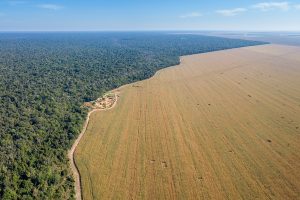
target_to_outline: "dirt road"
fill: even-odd
[[[100,111],[106,111],[115,107],[116,104],[118,99],[118,96],[115,92],[115,100],[112,106],[107,108],[101,109],[95,109],[91,110],[88,114],[82,130],[80,134],[72,146],[72,147],[68,153],[68,157],[70,161],[70,166],[72,170],[75,182],[75,194],[76,200],[80,200],[82,199],[81,184],[80,174],[78,169],[74,158],[74,153],[81,139],[85,133],[88,125],[89,123],[90,117],[92,113]]]

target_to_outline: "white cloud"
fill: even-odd
[[[45,9],[54,10],[59,10],[63,8],[64,7],[59,5],[53,4],[40,4],[42,5],[37,5],[37,7]]]
[[[192,18],[204,16],[200,13],[198,12],[191,12],[193,13],[184,14],[186,15],[181,15],[180,18]]]
[[[290,7],[290,3],[288,2],[262,2],[264,3],[259,3],[252,6],[253,8],[260,9],[262,11],[267,11],[277,9],[285,11],[289,9]]]
[[[224,16],[235,16],[243,12],[247,11],[247,9],[243,8],[237,8],[233,9],[219,10],[218,10],[215,12]]]
[[[300,10],[300,4],[296,5],[294,7],[298,10]]]

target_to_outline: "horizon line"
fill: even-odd
[[[0,33],[19,32],[19,33],[34,32],[41,32],[39,33],[46,32],[268,32],[300,32],[300,30],[228,30],[214,29],[208,30],[210,29],[202,29],[204,30],[198,29],[184,30],[170,29],[160,30],[156,29],[150,30],[152,29],[142,30],[143,29],[139,30],[130,29],[126,30],[0,30]]]

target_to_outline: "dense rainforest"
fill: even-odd
[[[159,69],[179,63],[179,56],[245,46],[263,44],[259,42],[194,35],[159,33],[126,32],[112,33],[108,32],[96,33],[69,33],[0,33],[0,199],[74,199],[74,187],[72,175],[68,165],[67,152],[79,133],[87,112],[82,106],[84,102],[93,100],[105,92],[121,85],[150,77]]]

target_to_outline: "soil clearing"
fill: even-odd
[[[89,115],[90,119],[75,153],[75,159],[81,175],[82,193],[84,199],[244,199],[299,199],[300,193],[300,48],[277,45],[258,46],[227,50],[182,57],[180,65],[158,71],[152,78],[120,88],[121,95],[115,108],[104,112],[94,112]]]

